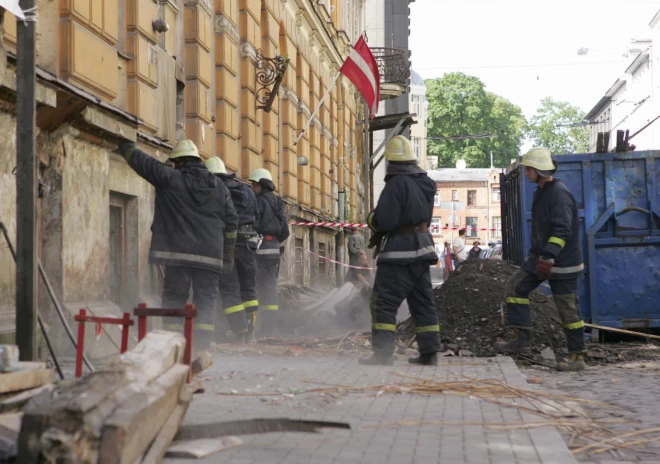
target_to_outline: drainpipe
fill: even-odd
[[[345,123],[344,119],[345,115],[344,110],[344,93],[342,84],[340,80],[338,88],[340,103],[338,107],[338,132],[337,136],[338,140],[338,161],[337,165],[338,173],[338,208],[339,210],[338,219],[341,224],[345,221],[345,190],[344,167],[344,129]],[[341,264],[337,265],[338,271],[336,276],[337,287],[343,286],[344,280],[344,265],[345,249],[344,245],[345,241],[344,232],[344,228],[340,227],[337,237],[337,259]]]
[[[17,76],[16,119],[17,123],[16,134],[16,164],[17,168],[16,181],[16,239],[17,247],[16,284],[16,328],[15,337],[21,361],[35,361],[37,357],[36,329],[37,325],[37,251],[37,171],[38,167],[36,153],[36,108],[35,97],[36,75],[36,24],[34,20],[24,22],[17,18]],[[20,0],[20,6],[24,11],[34,9],[36,0]]]

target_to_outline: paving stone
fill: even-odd
[[[499,379],[518,387],[527,387],[525,380],[511,359],[502,357],[490,362],[475,364],[475,359],[450,361],[453,365],[421,368],[397,360],[394,367],[359,366],[354,358],[347,356],[338,357],[288,358],[265,355],[215,355],[214,364],[204,375],[210,379],[205,382],[207,393],[195,396],[186,418],[186,423],[207,423],[224,420],[270,417],[285,417],[315,420],[347,421],[353,426],[351,431],[327,429],[318,434],[280,433],[242,436],[243,445],[207,458],[202,463],[230,462],[239,464],[276,462],[315,464],[343,463],[388,464],[424,463],[517,464],[546,463],[571,464],[576,462],[559,434],[554,428],[490,431],[481,426],[439,425],[390,425],[395,422],[441,421],[446,422],[515,422],[538,421],[536,417],[517,410],[467,397],[407,394],[337,393],[335,397],[313,393],[300,393],[286,400],[268,396],[266,402],[255,396],[228,396],[215,394],[231,390],[272,392],[279,388],[284,392],[324,387],[301,382],[305,380],[322,383],[363,386],[401,382],[402,378],[392,372],[446,381],[457,380],[466,376],[472,378]],[[235,373],[231,379],[220,379],[231,372]],[[183,461],[167,459],[168,464]],[[382,424],[373,428],[363,428],[374,424]]]

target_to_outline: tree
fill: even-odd
[[[455,140],[428,140],[428,156],[438,156],[438,167],[454,167],[457,159],[464,159],[470,168],[484,168],[490,166],[490,152],[493,152],[495,166],[508,165],[511,158],[518,156],[523,139],[526,122],[519,107],[502,97],[486,91],[484,85],[479,78],[461,73],[449,73],[440,78],[426,81],[429,106],[428,137],[451,137],[493,134],[498,136],[490,138]]]
[[[554,154],[583,153],[588,151],[589,145],[589,138],[588,127],[583,125],[585,113],[577,107],[571,105],[567,102],[553,100],[550,96],[542,100],[539,108],[530,121],[526,133],[536,146],[546,147]]]

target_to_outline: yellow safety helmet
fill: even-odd
[[[391,162],[403,162],[418,161],[414,154],[411,142],[406,137],[398,135],[389,141],[385,149],[385,159]]]
[[[249,175],[249,180],[258,183],[264,179],[268,180],[272,182],[272,176],[270,172],[266,169],[262,168],[258,168],[260,169],[256,169]]]
[[[174,149],[168,159],[172,160],[184,157],[192,157],[201,159],[197,148],[194,142],[188,139],[184,139],[179,142]]]
[[[556,162],[552,160],[551,153],[547,148],[539,148],[531,148],[522,158],[521,164],[536,169],[541,175],[546,176],[552,175],[556,171],[558,166]]]
[[[224,162],[218,157],[214,156],[205,161],[207,168],[211,173],[216,174],[227,174]]]

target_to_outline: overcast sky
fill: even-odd
[[[541,98],[547,96],[570,102],[587,112],[593,107],[625,69],[626,64],[622,56],[631,38],[642,39],[650,37],[649,23],[660,7],[660,0],[417,0],[411,4],[410,41],[413,68],[425,79],[439,77],[448,72],[459,71],[480,77],[487,89],[508,99],[521,107],[526,117],[533,115]],[[577,51],[582,46],[590,49],[588,56],[578,56]]]

